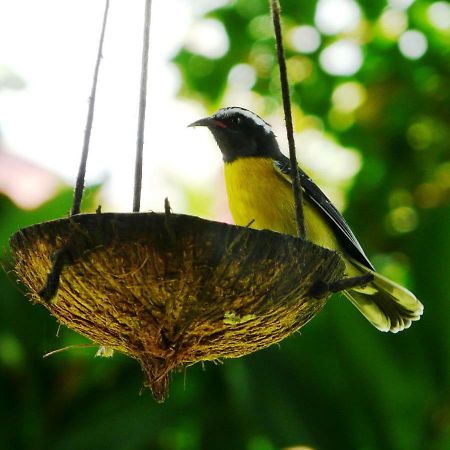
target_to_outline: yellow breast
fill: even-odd
[[[230,210],[236,225],[246,226],[250,224],[252,228],[261,229],[269,229],[287,234],[296,234],[296,229],[293,205],[293,198],[290,186],[282,181],[275,172],[271,158],[241,158],[224,165],[226,186]]]
[[[274,170],[272,158],[248,157],[238,159],[224,165],[225,180],[230,210],[236,225],[247,226],[257,229],[267,229],[291,235],[297,235],[297,228],[295,216],[295,208],[291,184],[285,180]],[[331,249],[338,249],[335,237],[326,220],[314,205],[304,198],[304,206],[305,226],[308,240]]]

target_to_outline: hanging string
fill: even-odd
[[[297,225],[297,231],[298,237],[305,238],[305,231],[303,207],[303,196],[301,186],[301,181],[297,162],[292,118],[290,96],[285,57],[282,36],[280,13],[280,7],[279,0],[269,0],[271,8],[276,41],[279,69],[286,128],[288,142],[291,167],[292,186],[295,202],[295,206]]]
[[[151,17],[151,0],[146,0],[145,7],[144,29],[143,36],[143,43],[141,67],[140,95],[139,100],[139,111],[138,122],[137,141],[135,167],[134,198],[133,196],[133,212],[139,212],[140,206],[142,183],[143,150],[146,107],[147,88],[148,66],[149,44],[150,27]]]
[[[100,65],[101,60],[105,33],[110,1],[106,0],[103,18],[101,33],[99,42],[93,79],[89,101],[88,111],[84,135],[84,139],[81,158],[78,173],[71,212],[71,215],[79,214],[80,210],[84,187],[87,161],[94,114],[97,84]]]

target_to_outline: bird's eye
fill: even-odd
[[[232,119],[233,126],[234,125],[239,125],[241,122],[241,117],[239,116],[234,116]]]

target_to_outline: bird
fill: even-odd
[[[297,227],[294,196],[292,189],[291,162],[281,151],[272,127],[257,114],[245,108],[234,106],[220,109],[210,116],[191,123],[189,127],[207,127],[212,134],[221,152],[224,163],[224,175],[230,211],[236,225],[247,226],[256,229],[266,229],[290,235],[297,236]],[[365,253],[357,239],[342,215],[312,179],[299,167],[299,171],[303,197],[303,207],[305,226],[305,238],[315,244],[337,252],[345,262],[345,275],[350,277],[372,274],[374,279],[365,286],[344,291],[343,293],[371,324],[381,331],[396,333],[410,327],[412,322],[419,320],[423,312],[423,305],[410,291],[377,272]]]

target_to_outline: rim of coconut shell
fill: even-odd
[[[170,371],[199,361],[242,356],[280,341],[304,325],[322,309],[331,290],[322,288],[342,280],[345,265],[336,253],[298,238],[266,230],[261,231],[180,214],[150,213],[105,213],[83,214],[38,224],[19,230],[10,239],[16,274],[28,288],[32,300],[43,305],[62,323],[102,346],[120,351],[138,360],[146,374],[146,383],[157,400],[163,400],[167,392]]]

